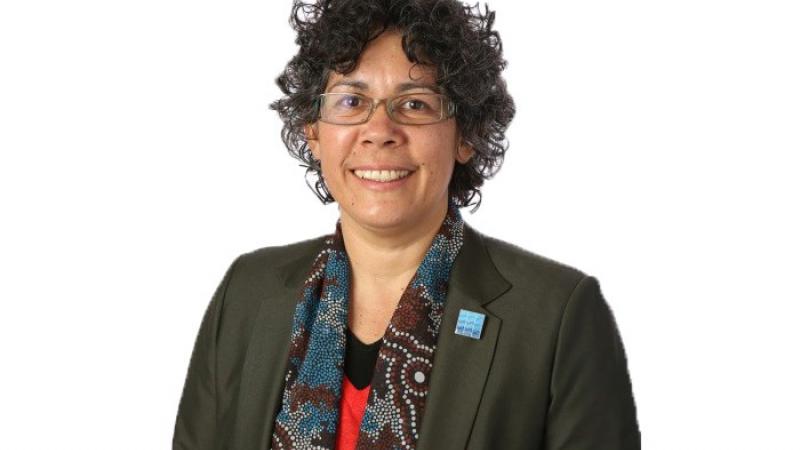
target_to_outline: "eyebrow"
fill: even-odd
[[[424,89],[429,90],[435,93],[442,93],[438,86],[427,83],[411,82],[405,82],[398,85],[397,90],[399,92],[404,92],[416,89]],[[343,79],[335,83],[328,88],[329,90],[339,86],[346,86],[357,90],[364,91],[368,90],[368,84],[362,81]]]
[[[361,91],[367,90],[367,84],[361,81],[343,79],[335,83],[328,88],[332,89],[338,86],[346,86],[351,87],[358,90],[363,90]]]
[[[398,92],[403,92],[408,91],[414,89],[426,89],[436,93],[440,93],[440,90],[438,86],[426,83],[410,82],[402,83],[398,86]]]

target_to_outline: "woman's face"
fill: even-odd
[[[387,115],[385,103],[381,103],[366,123],[355,125],[338,125],[319,121],[306,128],[309,146],[315,158],[320,160],[324,179],[329,190],[339,205],[343,224],[354,223],[367,229],[402,232],[419,227],[436,226],[435,222],[442,219],[447,208],[449,183],[456,160],[465,164],[472,155],[472,149],[460,142],[455,119],[451,118],[434,124],[422,125],[404,125],[393,122]],[[435,82],[435,70],[429,66],[413,65],[407,58],[401,47],[401,34],[395,31],[387,31],[369,43],[361,55],[354,71],[346,75],[334,73],[329,77],[325,93],[359,93],[377,100],[409,93],[438,92]],[[407,171],[409,175],[393,181],[364,179],[379,175],[371,171],[395,171],[385,174],[396,176]]]

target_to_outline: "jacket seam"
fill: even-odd
[[[241,260],[243,255],[239,255],[233,262],[228,270],[227,279],[225,280],[219,300],[215,306],[214,319],[214,329],[212,334],[213,340],[212,352],[213,366],[213,370],[211,375],[212,381],[214,405],[214,428],[217,429],[219,423],[218,394],[217,383],[218,365],[217,348],[219,337],[219,331],[223,307],[224,307],[230,285],[234,275],[236,268]]]
[[[558,331],[556,335],[550,367],[551,367],[551,375],[549,385],[550,399],[552,402],[552,389],[554,378],[553,373],[556,368],[556,359],[558,355],[559,347],[561,343],[565,319],[567,312],[567,310],[575,297],[580,286],[592,276],[583,273],[583,276],[575,285],[572,289],[561,311],[559,319]]]

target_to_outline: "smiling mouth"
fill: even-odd
[[[413,172],[406,170],[354,170],[353,173],[358,177],[365,180],[381,182],[389,182],[398,180],[406,177]]]

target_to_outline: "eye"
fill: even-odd
[[[339,97],[336,103],[336,107],[347,109],[358,108],[364,102],[359,96],[355,95],[348,95],[344,94],[337,97]]]
[[[424,111],[429,109],[432,107],[428,103],[423,100],[419,98],[408,98],[402,102],[400,106],[404,109],[415,111]]]

